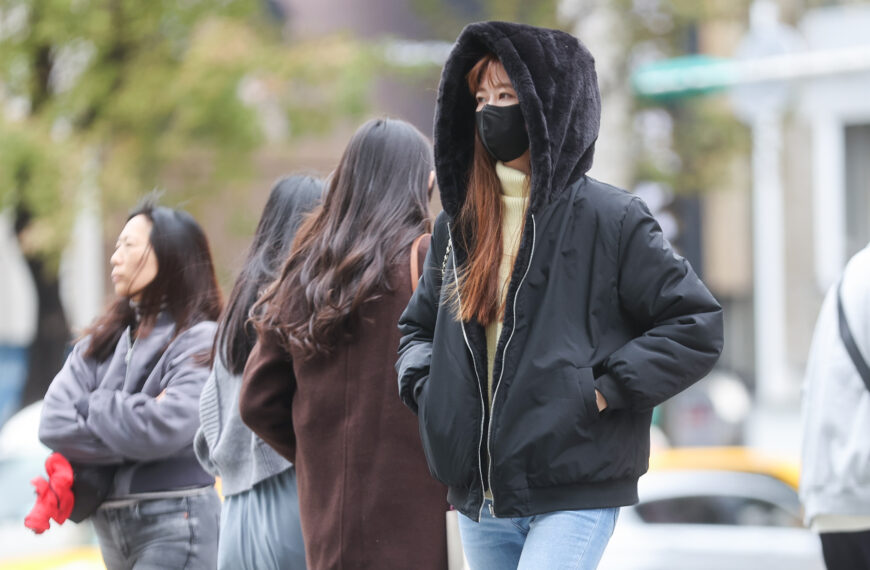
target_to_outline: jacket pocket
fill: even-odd
[[[438,462],[438,457],[433,448],[432,438],[430,436],[430,430],[434,427],[430,424],[428,407],[426,405],[426,393],[429,383],[427,378],[420,387],[415,388],[417,405],[418,406],[417,415],[419,433],[425,458],[431,475],[436,479],[445,484],[451,484],[443,474],[444,468],[439,469]]]
[[[139,516],[145,518],[162,517],[175,514],[184,515],[183,518],[187,518],[188,510],[188,502],[186,498],[182,497],[174,497],[176,498],[156,499],[151,499],[143,500],[138,503],[137,510]]]
[[[418,420],[419,432],[423,450],[431,475],[445,485],[467,487],[470,479],[476,471],[471,459],[476,457],[476,447],[470,447],[475,437],[475,431],[462,425],[462,420],[467,420],[440,398],[441,394],[433,394],[433,383],[430,379],[425,381],[418,395]]]
[[[542,487],[596,480],[602,461],[601,421],[595,400],[594,376],[591,368],[569,365],[533,378],[519,386],[512,386],[514,393],[506,400],[500,417],[496,419],[492,449],[495,471],[508,475],[506,486],[517,489],[521,486]],[[517,475],[512,481],[509,474]]]
[[[598,408],[594,385],[594,377],[592,368],[584,367],[574,369],[574,376],[580,390],[580,393],[584,403],[585,413],[585,422],[591,423],[599,418],[600,412]]]

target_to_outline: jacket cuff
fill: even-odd
[[[594,386],[604,397],[607,403],[607,409],[623,409],[629,407],[628,398],[623,389],[615,379],[609,374],[605,374],[594,379]]]
[[[418,412],[418,399],[423,387],[423,385],[428,378],[424,376],[415,381],[400,379],[399,395],[403,403],[416,415]]]
[[[416,382],[413,391],[413,395],[415,403],[418,404],[419,402],[419,397],[422,391],[425,384],[428,380],[428,376],[421,378]]]
[[[405,406],[411,410],[415,415],[418,413],[418,407],[416,399],[416,395],[417,391],[418,390],[414,389],[409,390],[401,390],[400,395],[401,400]]]
[[[89,394],[78,399],[74,404],[74,406],[79,415],[86,419],[88,418],[89,410]]]

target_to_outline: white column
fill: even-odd
[[[813,194],[813,234],[816,281],[820,291],[826,291],[838,278],[841,271],[845,264],[846,211],[845,198],[845,145],[843,124],[832,116],[822,116],[814,119],[812,124],[813,142],[812,148]]]
[[[0,344],[5,344],[24,347],[31,343],[36,330],[37,302],[34,284],[25,260],[19,248],[14,231],[13,214],[11,210],[2,210],[0,214]]]
[[[98,184],[99,162],[95,151],[88,154],[82,169],[82,182],[79,188],[78,209],[68,247],[64,250],[60,271],[60,287],[61,297],[70,327],[75,335],[91,323],[103,310],[105,301],[105,259],[102,217]]]
[[[754,305],[757,397],[761,405],[776,405],[785,401],[793,393],[787,369],[785,338],[786,334],[785,293],[784,203],[780,167],[780,158],[782,142],[779,114],[774,112],[760,113],[752,122],[753,144],[752,168],[753,178],[753,231]]]
[[[627,80],[621,68],[626,40],[623,21],[617,11],[607,2],[592,3],[575,0],[561,0],[558,5],[559,17],[566,22],[573,22],[572,31],[587,47],[595,57],[599,86],[601,93],[601,122],[595,150],[595,159],[589,175],[620,187],[627,188],[632,185],[632,169],[625,166],[632,162],[630,145],[625,144],[626,138],[631,137],[631,98]]]

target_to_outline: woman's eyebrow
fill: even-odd
[[[509,82],[502,81],[498,83],[488,83],[487,85],[483,85],[477,90],[476,94],[483,92],[486,88],[493,90],[508,88],[513,89],[513,85]]]

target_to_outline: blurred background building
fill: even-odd
[[[71,3],[73,13],[50,14],[55,7],[35,1],[0,0],[0,337],[0,423],[22,404],[39,398],[62,360],[63,345],[101,310],[108,291],[106,261],[125,213],[145,191],[160,186],[166,203],[186,207],[202,220],[212,241],[224,287],[231,283],[271,184],[281,175],[301,170],[327,176],[355,127],[370,115],[401,116],[431,134],[440,63],[464,23],[493,17],[561,28],[579,36],[596,56],[603,103],[602,129],[591,175],[641,194],[659,219],[667,236],[699,272],[726,309],[726,349],[714,374],[658,410],[656,420],[671,443],[679,445],[739,443],[797,453],[800,386],[814,321],[826,288],[835,281],[846,259],[870,241],[870,41],[870,3],[802,0],[676,2],[664,0],[549,0],[540,2],[469,0],[305,0],[225,1],[195,11],[154,7],[115,16],[127,35],[106,33],[103,11],[85,2]],[[55,41],[37,33],[40,20],[73,22]],[[104,96],[83,86],[108,81]]]

